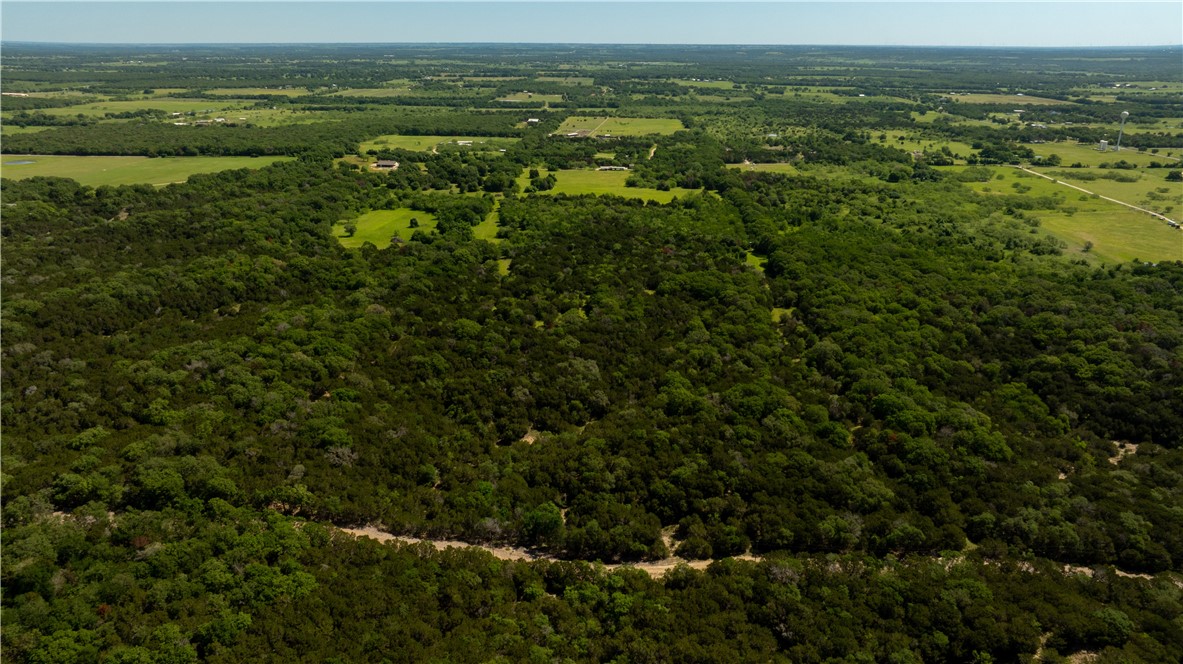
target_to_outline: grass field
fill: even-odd
[[[960,155],[962,159],[976,152],[971,145],[963,142],[947,140],[941,137],[927,137],[922,132],[912,131],[888,130],[872,134],[874,141],[881,145],[909,151],[922,151],[927,150],[931,152],[939,151],[943,147],[948,147],[955,155]],[[885,133],[887,137],[885,141],[880,141],[878,137]]]
[[[1094,260],[1108,262],[1123,262],[1135,259],[1154,262],[1176,260],[1183,260],[1183,231],[1172,229],[1163,222],[1140,213],[1116,207],[1102,211],[1077,212],[1071,216],[1058,212],[1040,212],[1035,215],[1040,219],[1044,228],[1068,244],[1067,254],[1079,254]],[[1087,242],[1092,242],[1092,249],[1087,253],[1082,250]]]
[[[684,86],[715,89],[726,90],[731,90],[736,88],[735,83],[730,81],[696,81],[688,79],[672,79],[673,83]]]
[[[519,92],[499,98],[495,101],[518,102],[562,102],[564,97],[560,94],[543,94],[535,93]]]
[[[407,208],[400,208],[392,210],[375,210],[364,214],[356,219],[357,229],[353,236],[346,237],[345,220],[333,226],[333,233],[345,248],[359,248],[368,241],[381,249],[389,246],[395,233],[404,240],[409,240],[415,229],[410,228],[410,223],[413,218],[419,221],[419,228],[425,232],[435,228],[436,220],[432,214]]]
[[[736,164],[730,165],[730,168],[746,171],[754,171],[784,173],[796,175],[800,173],[792,164],[786,163],[751,163],[749,164]]]
[[[189,113],[214,112],[255,102],[235,99],[215,100],[199,99],[149,98],[129,101],[103,101],[73,106],[39,109],[44,114],[58,116],[74,116],[80,114],[90,116],[102,116],[108,113],[116,113],[136,111],[148,109],[157,109],[169,112]]]
[[[1104,162],[1112,163],[1123,160],[1141,167],[1148,166],[1151,161],[1157,161],[1164,163],[1171,161],[1162,156],[1152,154],[1148,151],[1144,153],[1133,150],[1123,149],[1119,152],[1108,151],[1104,152],[1099,151],[1096,144],[1084,144],[1060,142],[1031,146],[1036,155],[1047,156],[1054,154],[1060,155],[1063,165],[1069,165],[1076,162],[1095,168]],[[1173,152],[1183,152],[1183,150],[1169,150]]]
[[[501,149],[510,147],[520,139],[509,137],[440,136],[419,136],[383,135],[372,140],[363,142],[360,149],[364,153],[371,149],[380,150],[384,148],[426,151],[441,145],[461,141],[472,141],[471,149]]]
[[[645,118],[588,117],[580,116],[573,116],[567,118],[560,126],[556,133],[561,134],[576,132],[584,132],[593,135],[608,134],[622,136],[638,136],[650,134],[671,134],[684,128],[679,119]]]
[[[1165,180],[1168,169],[1140,169],[1136,171],[1085,169],[1039,168],[1031,169],[1094,193],[1164,214],[1172,218],[1183,216],[1183,186]],[[1083,180],[1072,177],[1076,175],[1114,174],[1139,177],[1136,182],[1123,182],[1101,178],[1093,180]]]
[[[365,88],[359,88],[343,90],[331,93],[327,96],[337,97],[341,96],[370,97],[378,98],[404,96],[411,94],[409,86],[403,87]]]
[[[3,125],[0,129],[0,134],[7,135],[34,133],[51,129],[54,127],[34,126],[25,127],[10,125]]]
[[[240,168],[259,168],[278,161],[291,160],[287,157],[175,157],[153,158],[143,157],[4,155],[0,165],[0,172],[5,178],[22,179],[37,176],[54,176],[71,178],[82,184],[92,186],[132,184],[148,184],[159,185],[185,181],[190,175]],[[31,164],[14,164],[14,162],[31,161]]]
[[[950,98],[955,102],[973,104],[997,104],[1020,105],[1042,105],[1071,104],[1071,102],[1026,95],[1000,94],[971,94],[958,94]]]
[[[539,194],[560,194],[579,195],[583,194],[606,195],[614,195],[629,198],[638,198],[663,203],[668,202],[676,196],[681,198],[693,193],[697,190],[674,188],[669,191],[645,188],[628,187],[624,184],[631,173],[623,171],[566,170],[554,171],[557,179],[556,185],[553,189]],[[519,186],[524,190],[529,184],[528,175],[524,174],[518,180]],[[548,172],[541,170],[544,177]]]
[[[594,78],[590,77],[569,77],[547,76],[541,76],[537,77],[537,81],[555,82],[568,85],[581,86],[589,86],[594,84]]]
[[[316,93],[309,91],[306,87],[288,88],[267,88],[256,87],[252,88],[216,88],[203,91],[209,95],[234,97],[239,96],[243,97],[260,96],[281,96],[290,97],[305,96]]]
[[[501,242],[496,236],[498,229],[500,200],[498,200],[495,209],[480,223],[472,228],[476,239],[485,240],[496,243]]]
[[[1092,197],[1051,181],[1010,168],[994,167],[995,178],[986,183],[969,183],[970,188],[983,193],[1022,193],[1033,196],[1055,195],[1065,199],[1059,210],[1035,210],[1028,214],[1041,220],[1043,228],[1068,244],[1067,254],[1078,254],[1095,261],[1122,262],[1137,258],[1145,261],[1183,260],[1183,232],[1172,229],[1162,221],[1112,202]],[[1089,253],[1082,252],[1086,242],[1094,243]],[[1091,182],[1077,184],[1091,191]]]

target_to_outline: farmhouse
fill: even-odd
[[[379,160],[372,166],[376,169],[387,169],[394,170],[399,167],[399,162],[392,160]]]
[[[610,165],[606,166],[601,166],[596,170],[603,171],[627,171],[630,169],[625,166],[619,166]]]
[[[526,120],[527,125],[528,124],[538,124],[541,120],[537,118],[530,118]]]

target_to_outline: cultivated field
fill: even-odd
[[[652,134],[671,134],[684,128],[680,120],[659,118],[629,118],[572,116],[567,118],[560,126],[556,133],[560,134],[577,133],[585,135],[597,135],[638,136]]]
[[[70,178],[88,186],[139,184],[160,185],[185,181],[190,175],[240,168],[259,168],[278,161],[290,160],[289,157],[174,157],[153,158],[133,156],[72,156],[4,155],[0,165],[0,174],[9,179],[23,179],[38,176],[53,176]]]
[[[345,220],[333,226],[333,233],[345,248],[359,248],[368,241],[380,249],[390,246],[393,236],[397,234],[403,240],[409,240],[415,230],[410,225],[412,219],[418,219],[419,228],[426,232],[434,228],[437,221],[432,214],[407,208],[399,208],[392,210],[377,210],[366,213],[356,219],[357,230],[353,236],[346,238]]]

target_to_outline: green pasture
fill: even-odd
[[[791,98],[831,101],[840,101],[849,98],[832,92],[833,88],[821,87],[806,87],[804,90],[798,89],[804,86],[791,86],[785,90],[783,96]]]
[[[340,119],[332,112],[279,108],[245,108],[243,109],[233,109],[225,111],[225,117],[228,122],[243,124],[249,124],[260,127],[270,127],[333,121]]]
[[[559,102],[563,101],[563,95],[559,94],[544,94],[524,92],[518,92],[497,99],[496,101],[511,102]]]
[[[966,183],[970,188],[985,194],[1020,194],[1034,196],[1054,196],[1064,201],[1057,210],[1036,210],[1028,213],[1042,222],[1042,227],[1068,244],[1068,251],[1080,253],[1091,260],[1118,262],[1136,259],[1153,261],[1166,260],[1183,260],[1183,232],[1172,229],[1163,221],[1112,202],[1077,191],[1061,184],[1008,167],[992,167],[994,177],[987,183]],[[1089,186],[1101,181],[1072,183],[1094,192]],[[1094,245],[1088,253],[1082,252],[1087,241]],[[1113,198],[1134,204],[1138,202],[1113,196]],[[961,170],[961,167],[948,167],[947,171]]]
[[[10,125],[0,125],[0,135],[8,135],[34,133],[47,130],[54,127],[36,126],[31,126],[25,127]]]
[[[971,104],[997,104],[1020,105],[1049,105],[1072,104],[1072,102],[1027,95],[1011,94],[985,94],[968,93],[956,95],[950,98],[955,102]]]
[[[357,229],[353,236],[346,237],[345,219],[333,226],[333,235],[337,237],[342,246],[349,248],[359,248],[368,241],[380,249],[390,246],[392,238],[396,234],[405,241],[410,239],[415,230],[410,227],[410,223],[413,218],[419,221],[419,230],[426,232],[436,227],[436,218],[430,213],[404,208],[389,210],[376,210],[368,212],[353,220],[357,225]]]
[[[556,133],[562,134],[574,132],[585,132],[595,135],[608,134],[622,136],[639,136],[651,134],[670,134],[685,128],[680,120],[661,118],[633,118],[570,116],[562,123]]]
[[[1125,130],[1126,134],[1158,132],[1169,132],[1183,130],[1183,118],[1175,117],[1177,118],[1167,118],[1157,119],[1155,122],[1147,124],[1137,124],[1127,123]],[[1118,124],[1113,124],[1112,127],[1115,132],[1118,128]]]
[[[797,168],[791,164],[787,163],[750,163],[746,164],[731,164],[730,168],[743,171],[776,172],[796,175],[800,174]]]
[[[1171,161],[1162,156],[1124,148],[1119,152],[1113,152],[1112,147],[1116,140],[1116,131],[1110,142],[1110,149],[1101,153],[1095,143],[1084,144],[1080,143],[1059,142],[1040,144],[1030,146],[1035,153],[1046,158],[1052,154],[1060,155],[1063,166],[1078,162],[1095,169],[1105,162],[1112,164],[1120,160],[1124,160],[1141,168],[1148,166],[1151,161],[1157,161],[1164,163]],[[1183,152],[1182,150],[1160,150],[1164,156],[1168,152]]]
[[[548,76],[539,76],[536,80],[540,81],[562,83],[560,84],[579,86],[589,86],[594,84],[594,78],[590,77],[582,77],[574,76],[570,77]]]
[[[286,88],[277,88],[250,87],[246,88],[217,88],[205,90],[204,93],[216,96],[241,97],[272,96],[277,96],[292,97],[305,96],[316,93],[304,87]]]
[[[38,176],[53,176],[70,178],[89,186],[134,184],[160,185],[185,181],[190,175],[242,168],[259,168],[278,161],[291,160],[287,157],[168,157],[154,158],[134,156],[54,156],[32,155],[3,155],[0,161],[0,176],[13,179],[23,179]],[[13,164],[21,161],[32,161],[32,164]]]
[[[381,88],[359,88],[340,90],[329,94],[328,96],[337,97],[362,97],[385,98],[391,97],[406,96],[413,93],[409,87],[385,87]]]
[[[485,240],[496,243],[502,241],[495,236],[498,230],[500,200],[498,200],[495,209],[481,222],[472,228],[476,239]]]
[[[924,131],[913,131],[887,130],[872,134],[872,140],[881,145],[898,148],[907,151],[922,151],[937,152],[943,147],[947,147],[956,155],[960,155],[962,160],[976,152],[970,144],[958,141],[951,141],[939,136],[926,135]],[[886,140],[880,140],[879,136],[886,135]]]
[[[747,101],[751,101],[754,97],[741,95],[733,96],[709,95],[699,95],[693,98],[698,102],[717,103],[733,103]]]
[[[697,191],[680,188],[673,188],[669,191],[646,188],[628,187],[625,183],[631,173],[626,171],[581,170],[555,170],[557,180],[555,188],[538,194],[558,194],[579,195],[584,194],[611,195],[649,200],[661,203],[670,202],[675,196],[684,197]],[[518,178],[518,183],[523,191],[529,185],[529,174],[524,174]],[[549,172],[541,169],[540,174],[545,177]]]
[[[1173,229],[1162,221],[1141,213],[1111,204],[1104,210],[1078,211],[1071,215],[1058,211],[1040,211],[1032,215],[1039,218],[1043,228],[1068,244],[1066,253],[1104,262],[1124,262],[1135,259],[1154,262],[1162,261],[1183,260],[1183,231]],[[1083,250],[1090,241],[1092,245],[1087,253]]]
[[[73,106],[39,109],[38,110],[48,115],[61,116],[75,116],[80,114],[90,116],[102,116],[108,113],[117,113],[138,111],[148,109],[158,109],[166,112],[195,113],[213,113],[254,102],[246,100],[231,99],[223,100],[160,98],[151,97],[142,99],[125,101],[103,101]]]
[[[460,141],[472,141],[471,149],[507,149],[520,139],[509,137],[448,136],[420,136],[384,135],[362,143],[360,147],[362,154],[369,150],[398,149],[425,151],[440,147],[446,144],[454,144]]]
[[[672,79],[673,83],[683,86],[703,88],[707,88],[725,90],[731,90],[736,88],[736,83],[729,81],[696,81],[688,79]]]
[[[1149,169],[1133,171],[1123,171],[1088,169],[1032,168],[1036,171],[1091,192],[1166,215],[1170,217],[1183,216],[1183,185],[1164,180],[1169,169]],[[1073,176],[1085,174],[1097,175],[1115,173],[1139,178],[1134,182],[1124,182],[1099,177],[1094,180],[1083,180]]]

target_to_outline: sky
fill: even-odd
[[[1183,44],[1183,2],[1080,2],[1076,0],[959,2],[745,2],[737,1],[591,2],[556,0],[535,2],[422,0],[417,2],[287,1],[218,2],[214,1],[69,2],[0,0],[0,40],[71,43],[470,43],[768,44],[993,46],[1135,46]]]

